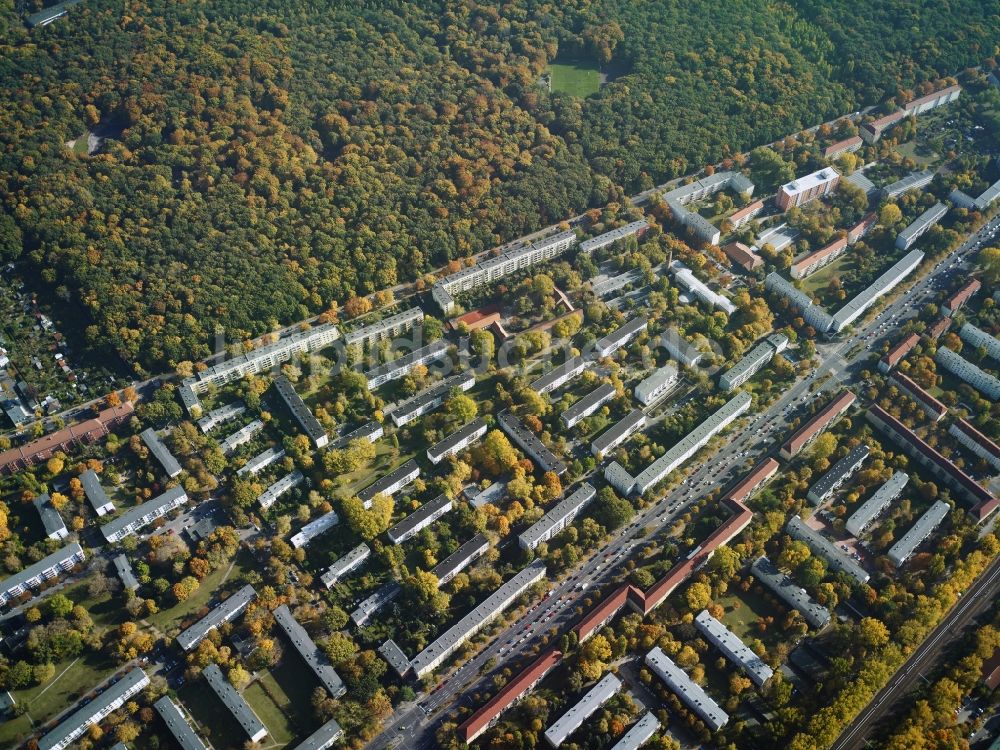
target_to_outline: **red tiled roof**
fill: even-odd
[[[776,473],[780,465],[774,458],[767,458],[752,470],[750,474],[742,480],[731,490],[727,493],[726,498],[739,503],[745,502],[756,487]]]
[[[939,90],[910,101],[904,105],[904,109],[909,110],[917,107],[927,102],[932,101],[943,95],[950,93],[961,88],[957,83]]]
[[[900,372],[896,372],[891,376],[891,380],[901,387],[913,398],[929,408],[941,417],[947,413],[948,409],[943,403],[934,397],[906,375]]]
[[[935,340],[942,335],[950,326],[952,320],[948,317],[943,317],[933,324],[927,329],[927,335]]]
[[[1000,447],[992,440],[965,419],[958,419],[955,426],[963,432],[988,452],[995,456],[1000,457]]]
[[[457,329],[460,324],[465,324],[469,330],[475,330],[488,327],[494,323],[501,321],[500,307],[496,305],[491,305],[467,313],[451,320],[452,328]]]
[[[976,293],[980,290],[981,286],[979,279],[972,278],[964,285],[946,300],[942,307],[946,307],[953,313],[972,297]]]
[[[920,339],[919,335],[912,333],[902,339],[885,354],[882,359],[889,367],[893,367],[914,348]]]
[[[830,158],[832,154],[833,156],[862,143],[862,139],[858,136],[853,136],[835,143],[825,148],[822,155],[826,158]]]
[[[601,603],[582,618],[573,629],[577,634],[578,642],[582,642],[586,640],[600,627],[626,605],[631,591],[634,587],[629,584],[623,584],[604,599]],[[642,594],[639,590],[635,589],[637,593]]]
[[[847,245],[847,237],[842,237],[815,251],[807,255],[797,262],[793,264],[792,268],[796,270],[804,269],[816,262],[821,260],[830,255],[841,251],[845,249]]]
[[[849,242],[855,242],[867,233],[870,229],[877,221],[877,215],[874,211],[865,216],[856,224],[848,230],[847,238]]]
[[[753,270],[762,265],[763,265],[763,260],[749,249],[745,244],[738,242],[733,242],[724,246],[722,250],[732,261],[749,270]]]
[[[730,222],[734,223],[744,218],[745,216],[753,214],[763,209],[765,203],[761,200],[758,200],[749,204],[743,208],[733,213],[729,218]]]
[[[991,690],[995,690],[1000,684],[1000,648],[996,648],[991,657],[983,662],[981,673],[982,682]]]
[[[795,432],[782,446],[782,451],[792,456],[796,455],[811,439],[824,429],[838,416],[848,409],[856,399],[855,395],[850,390],[845,390]]]

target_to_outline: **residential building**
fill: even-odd
[[[402,592],[402,586],[395,581],[389,581],[381,586],[371,595],[361,602],[351,615],[351,619],[358,628],[363,627],[384,607],[396,599]]]
[[[156,460],[160,463],[166,474],[171,479],[178,477],[183,469],[152,427],[140,432],[140,437],[142,441]]]
[[[331,448],[336,449],[341,449],[348,446],[352,441],[360,439],[364,439],[373,444],[384,436],[384,432],[382,424],[373,420],[361,426],[344,434],[331,444]]]
[[[34,28],[46,26],[61,18],[67,16],[70,8],[83,2],[83,0],[63,0],[34,13],[30,14],[26,16],[25,21],[29,27]]]
[[[670,356],[684,366],[694,368],[705,355],[683,337],[675,327],[669,327],[664,333],[659,342],[667,351]]]
[[[807,254],[790,266],[790,274],[793,279],[802,279],[807,277],[842,256],[848,248],[848,238],[844,236],[833,241],[821,248]]]
[[[882,188],[880,192],[880,197],[882,200],[893,199],[907,192],[925,187],[931,182],[936,174],[936,169],[928,169],[926,170],[913,172],[905,177]]]
[[[325,655],[301,625],[296,621],[287,605],[283,604],[272,611],[274,619],[301,658],[333,699],[338,698],[346,692],[346,688],[342,680],[330,663]]]
[[[422,325],[425,316],[420,308],[414,307],[352,331],[344,333],[344,343],[348,346],[355,345],[363,347],[394,338],[409,330]]]
[[[577,237],[574,231],[568,230],[552,234],[543,239],[528,243],[499,255],[491,257],[471,267],[460,270],[438,281],[432,288],[432,297],[445,314],[451,314],[455,308],[454,296],[482,285],[489,284],[516,272],[555,258],[577,244]]]
[[[43,582],[56,578],[62,573],[70,570],[86,560],[86,556],[80,544],[74,542],[30,565],[3,580],[0,584],[0,606],[5,606],[12,600],[32,589],[39,587]]]
[[[421,470],[415,461],[411,459],[357,494],[366,509],[370,508],[372,502],[375,496],[379,494],[391,496],[395,494],[418,478]]]
[[[405,677],[410,672],[410,660],[394,640],[389,638],[377,649],[379,653],[386,661],[396,674],[401,678]]]
[[[268,510],[276,501],[296,487],[304,481],[305,477],[300,470],[296,469],[275,482],[266,489],[257,499],[262,510]]]
[[[850,391],[845,389],[826,406],[818,412],[796,431],[781,447],[779,455],[786,460],[790,460],[796,456],[826,429],[845,413],[856,400],[856,396]]]
[[[69,532],[61,516],[52,503],[50,495],[46,493],[38,496],[32,501],[41,519],[47,539],[59,541],[65,539],[69,536]]]
[[[962,357],[944,346],[938,348],[935,357],[935,362],[943,368],[981,392],[984,396],[993,401],[1000,399],[1000,379],[987,372],[978,366]]]
[[[647,322],[645,318],[636,317],[630,320],[613,332],[595,342],[594,351],[598,357],[606,357],[623,347],[630,341],[647,329]]]
[[[298,356],[324,349],[339,339],[340,333],[334,324],[323,324],[304,331],[297,331],[286,337],[252,350],[196,373],[195,377],[184,382],[196,394],[204,393],[211,386],[221,387],[227,383],[243,379],[246,375],[260,373],[271,369]]]
[[[567,429],[572,428],[584,419],[592,415],[602,406],[616,396],[617,392],[614,386],[608,383],[603,383],[579,399],[560,415],[561,420]]]
[[[709,643],[722,652],[727,659],[737,665],[758,688],[763,686],[773,675],[773,670],[742,641],[739,637],[713,616],[707,610],[703,610],[695,618],[694,622],[696,627]]]
[[[489,548],[489,541],[486,536],[480,533],[463,544],[455,551],[433,568],[431,572],[437,577],[440,586],[447,583],[456,575],[485,553]]]
[[[895,242],[896,247],[903,250],[909,250],[915,242],[943,218],[948,209],[946,205],[939,202],[922,213],[918,218],[899,233]]]
[[[998,180],[977,197],[973,198],[962,191],[958,189],[953,189],[948,198],[959,208],[964,208],[969,210],[984,211],[991,206],[994,201],[1000,196],[1000,180]]]
[[[134,573],[132,568],[127,558],[124,554],[118,554],[113,558],[112,562],[125,590],[130,591],[134,591],[139,588],[140,584]]]
[[[735,305],[725,296],[712,290],[703,282],[697,278],[691,270],[678,260],[670,262],[670,270],[676,282],[691,294],[709,307],[723,311],[728,315],[732,315],[736,310]],[[644,327],[646,321],[642,319]]]
[[[766,290],[786,299],[791,307],[799,310],[805,322],[819,333],[824,334],[829,331],[833,324],[833,319],[823,308],[813,302],[811,297],[795,287],[776,272],[772,272],[766,276],[765,281]]]
[[[778,190],[775,201],[781,210],[786,211],[793,207],[801,206],[817,198],[832,192],[839,185],[840,176],[839,172],[831,167],[827,167],[794,180],[781,186]]]
[[[705,199],[724,189],[729,189],[739,194],[747,196],[752,195],[755,187],[753,183],[739,172],[727,171],[716,173],[675,188],[661,195],[669,208],[675,221],[686,228],[699,241],[717,245],[720,238],[720,231],[696,212],[685,208],[690,203]]]
[[[448,347],[447,340],[439,339],[429,344],[372,369],[364,373],[369,390],[373,390],[392,380],[404,377],[419,365],[442,359],[447,355]]]
[[[530,383],[529,387],[539,394],[545,394],[556,390],[580,374],[589,366],[589,362],[580,356],[576,356],[569,359],[564,363],[551,369],[543,375]]]
[[[197,622],[179,634],[176,639],[179,646],[186,652],[191,651],[213,630],[238,618],[256,597],[256,593],[252,585],[247,584],[223,601]]]
[[[131,402],[125,402],[121,405],[102,410],[97,417],[63,428],[22,446],[14,447],[0,453],[0,473],[14,473],[47,460],[59,451],[68,452],[77,445],[91,444],[109,434],[110,430],[124,424],[134,412]]]
[[[465,392],[475,384],[475,377],[472,371],[450,377],[427,389],[408,400],[390,409],[386,414],[392,420],[396,427],[400,427],[434,410],[443,404],[455,388]]]
[[[366,544],[362,543],[342,557],[335,561],[321,577],[321,581],[326,589],[330,589],[344,577],[357,569],[367,560],[371,553],[370,549]]]
[[[951,507],[947,503],[940,501],[936,501],[917,521],[909,530],[892,545],[887,554],[889,558],[897,568],[901,567],[919,546],[929,537],[950,511]]]
[[[414,512],[402,520],[387,531],[387,536],[393,544],[398,545],[410,539],[423,529],[430,525],[453,509],[452,499],[443,493],[432,500],[424,504]]]
[[[63,750],[68,747],[91,727],[125,704],[127,700],[149,685],[150,681],[146,674],[140,668],[132,668],[126,675],[113,684],[107,686],[105,690],[83,706],[71,713],[38,741],[38,750]]]
[[[900,109],[889,114],[876,119],[870,122],[864,123],[859,127],[859,134],[866,144],[872,144],[876,142],[881,138],[885,131],[907,116],[907,112]]]
[[[553,455],[551,451],[513,414],[508,410],[504,410],[497,418],[501,428],[537,465],[542,472],[553,471],[558,477],[565,473],[567,469],[566,465],[559,459]]]
[[[170,489],[158,496],[138,506],[132,507],[114,519],[102,526],[101,530],[107,542],[112,543],[132,535],[157,519],[164,516],[171,511],[187,503],[189,498],[183,488],[178,486]]]
[[[720,390],[731,392],[742,385],[769,363],[777,353],[784,351],[788,343],[788,338],[783,334],[773,334],[768,336],[743,357],[738,363],[720,376],[719,383]]]
[[[823,151],[823,157],[827,159],[833,159],[845,153],[856,151],[862,146],[863,142],[860,136],[852,136],[827,146]]]
[[[237,476],[253,476],[274,463],[284,458],[286,454],[284,448],[269,448],[251,459],[243,466],[236,471]]]
[[[623,583],[601,599],[590,611],[585,613],[573,628],[573,632],[577,634],[577,644],[582,644],[613,620],[621,610],[627,606],[629,597],[633,595],[633,589],[641,596],[641,594],[632,584]]]
[[[654,462],[637,476],[633,490],[638,494],[644,494],[662,481],[685,461],[708,443],[710,439],[733,422],[749,409],[751,402],[750,394],[742,392],[735,396]]]
[[[579,248],[580,252],[584,253],[588,253],[615,243],[631,236],[640,236],[648,230],[649,225],[645,219],[640,219],[618,228],[609,231],[587,240],[580,243]]]
[[[926,335],[933,340],[937,339],[950,328],[951,322],[951,318],[948,316],[943,316],[926,329]]]
[[[247,411],[247,407],[242,401],[236,401],[210,411],[206,415],[199,419],[197,423],[202,433],[208,433],[218,426],[224,423],[235,419]]]
[[[944,88],[927,95],[919,97],[903,105],[903,110],[909,115],[914,115],[922,113],[951,102],[959,98],[962,88],[960,85],[956,84]]]
[[[206,746],[196,733],[186,717],[170,697],[166,695],[159,699],[153,704],[176,742],[182,750],[207,750]]]
[[[264,429],[264,423],[261,419],[256,419],[230,435],[220,442],[220,448],[224,455],[231,455],[236,449],[249,442]]]
[[[853,448],[848,454],[841,459],[811,486],[806,497],[815,505],[820,505],[824,502],[845,482],[858,470],[870,454],[870,449],[866,444],[862,443]]]
[[[570,736],[580,728],[584,721],[591,716],[621,690],[622,684],[620,680],[612,674],[608,673],[588,691],[584,696],[549,727],[544,733],[545,739],[552,748],[558,748]]]
[[[975,349],[984,349],[987,355],[994,360],[1000,362],[1000,340],[975,326],[970,323],[964,323],[959,330],[959,335],[961,339]]]
[[[487,425],[486,420],[480,417],[467,424],[441,441],[427,449],[426,453],[431,462],[436,465],[449,456],[455,455],[477,441],[487,433]]]
[[[306,547],[315,539],[339,524],[339,516],[335,510],[332,510],[315,519],[305,524],[300,531],[291,537],[290,542],[294,548],[298,549]]]
[[[213,663],[206,667],[202,672],[213,691],[236,721],[243,729],[252,742],[260,742],[268,733],[266,728],[243,697],[235,689],[225,677],[217,664]]]
[[[948,315],[953,315],[974,295],[980,290],[982,285],[979,279],[975,278],[971,278],[947,299],[941,306],[941,311]]]
[[[562,530],[571,524],[596,496],[596,491],[590,483],[583,482],[578,489],[551,508],[542,518],[528,529],[519,535],[518,540],[520,547],[525,550],[535,550],[539,544],[547,541]]]
[[[889,382],[902,393],[915,401],[928,416],[936,422],[941,420],[948,413],[948,408],[941,402],[900,371],[895,371],[890,377]]]
[[[711,732],[719,731],[728,721],[730,717],[710,696],[679,667],[657,646],[646,654],[645,665],[664,682],[690,710],[701,718]]]
[[[728,217],[728,221],[733,230],[739,229],[753,219],[763,211],[765,203],[761,200],[757,200],[736,211]]]
[[[836,313],[832,317],[832,324],[829,334],[839,334],[852,324],[881,297],[888,293],[913,271],[917,268],[924,258],[924,252],[914,249],[882,274],[868,287],[857,295]]]
[[[653,404],[662,396],[676,386],[679,381],[679,374],[677,365],[669,360],[664,366],[659,368],[639,383],[634,390],[635,398],[646,407]]]
[[[616,461],[613,461],[605,467],[604,475],[607,482],[621,495],[626,497],[631,494],[635,486],[635,477]]]
[[[848,244],[852,245],[856,243],[868,233],[872,227],[876,225],[878,220],[878,215],[874,212],[870,212],[862,218],[859,222],[849,229],[847,234]]]
[[[780,466],[774,458],[767,458],[759,464],[744,478],[723,496],[736,503],[744,503],[760,488],[774,477]]]
[[[804,589],[800,587],[789,577],[780,571],[771,562],[766,556],[760,556],[752,566],[751,571],[755,578],[759,581],[776,596],[784,601],[789,607],[798,611],[810,626],[817,628],[823,628],[829,623],[830,614],[827,609],[813,600]]]
[[[459,738],[467,744],[471,744],[497,721],[503,713],[531,691],[554,668],[561,662],[562,654],[559,650],[547,650],[527,667],[511,679],[488,701],[468,718],[457,730]]]
[[[93,469],[89,469],[80,474],[79,478],[84,492],[95,512],[99,517],[115,511],[114,505],[104,490],[96,473]]]
[[[907,453],[972,507],[970,512],[980,523],[995,511],[1000,502],[990,493],[924,441],[919,436],[877,405],[873,405],[866,413],[866,419],[884,433]]]
[[[1000,447],[992,440],[966,420],[959,418],[949,428],[948,432],[963,446],[977,456],[983,459],[992,465],[994,469],[1000,471]]]
[[[315,448],[324,448],[330,441],[325,430],[296,391],[293,385],[284,374],[279,374],[274,381],[274,386],[278,395],[290,412],[302,431],[306,434]]]
[[[920,341],[920,336],[915,333],[910,333],[904,337],[892,347],[880,360],[878,366],[879,371],[887,375]]]
[[[860,584],[865,584],[870,580],[870,575],[846,553],[840,549],[819,532],[808,526],[799,516],[795,514],[784,527],[791,538],[804,543],[810,549],[811,553],[825,560],[829,566],[829,570],[835,573],[842,573],[853,579]]]
[[[647,711],[621,738],[610,750],[639,750],[660,728],[660,722],[651,711]]]
[[[338,722],[334,719],[330,719],[314,732],[303,742],[296,746],[295,750],[328,750],[336,744],[343,736],[343,731]]]
[[[848,519],[846,523],[846,529],[853,537],[861,537],[875,519],[885,511],[902,493],[909,481],[909,475],[902,471],[896,471],[891,478],[879,487]]]
[[[466,641],[499,616],[515,600],[522,595],[536,583],[545,578],[546,568],[542,561],[535,560],[500,587],[469,613],[430,644],[411,661],[416,678],[422,678],[431,672],[462,646]]]
[[[723,246],[722,250],[727,257],[735,264],[739,266],[748,272],[753,272],[764,266],[764,260],[755,253],[746,245],[738,241],[729,243]]]

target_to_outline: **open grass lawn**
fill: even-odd
[[[319,727],[312,712],[312,697],[314,690],[321,686],[296,653],[287,653],[279,664],[263,674],[259,681],[261,685],[281,709],[290,732],[294,735],[303,738]]]
[[[240,549],[231,570],[225,565],[214,571],[202,581],[197,591],[186,601],[147,617],[146,620],[165,634],[170,634],[179,630],[181,621],[207,604],[225,582],[239,576],[246,570],[252,569],[255,564],[251,553],[244,549]]]
[[[265,686],[260,679],[249,686],[243,693],[244,698],[266,727],[270,736],[261,743],[266,747],[282,747],[290,743],[296,735],[284,711],[290,707],[291,701],[281,688],[271,679]]]
[[[745,641],[752,638],[759,638],[769,650],[783,639],[775,610],[763,598],[752,591],[744,592],[732,586],[726,595],[717,600],[717,603],[724,607],[725,613],[721,620],[731,631]],[[762,635],[756,627],[758,617],[775,616],[777,621]]]
[[[32,721],[36,727],[46,722],[89,692],[92,688],[114,672],[116,665],[112,660],[100,653],[88,653],[79,658],[57,663],[55,677],[47,683],[29,689],[13,692],[17,704],[27,706],[27,714],[0,724],[0,747],[13,748],[34,731]]]
[[[894,149],[901,155],[914,161],[921,167],[925,167],[939,160],[940,156],[936,153],[919,145],[914,141],[909,141],[899,145]]]
[[[601,84],[599,71],[592,61],[581,60],[567,60],[557,63],[552,63],[549,67],[552,90],[569,94],[576,97],[585,98],[597,92]]]
[[[230,748],[242,749],[249,738],[203,678],[199,678],[189,682],[178,691],[177,697],[191,716],[199,725],[201,732],[211,743],[215,750],[226,750]],[[261,721],[267,721],[262,716]]]
[[[356,494],[385,475],[389,473],[417,455],[416,451],[404,452],[400,449],[394,448],[389,440],[381,440],[376,443],[376,457],[371,463],[351,473],[340,475],[337,480],[338,484],[337,495],[341,497],[349,497]]]
[[[803,290],[810,294],[817,294],[821,300],[825,297],[824,292],[831,279],[841,276],[851,268],[852,257],[850,251],[836,260],[804,279],[801,284]],[[832,306],[838,309],[841,302]]]

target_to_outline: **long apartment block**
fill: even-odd
[[[343,338],[345,345],[370,345],[385,340],[391,339],[411,329],[421,325],[424,319],[424,313],[420,308],[414,307],[381,320],[349,332],[344,333]]]
[[[159,436],[153,428],[148,428],[140,433],[140,438],[154,458],[158,461],[164,470],[165,474],[171,479],[176,478],[182,472],[182,468],[176,459],[162,441]]]
[[[751,680],[758,687],[762,687],[773,675],[773,670],[736,635],[706,610],[702,610],[695,618],[695,626],[702,635],[730,661],[739,667]]]
[[[170,697],[165,695],[154,703],[154,707],[161,717],[173,737],[182,750],[207,750],[203,741],[199,738],[183,713]]]
[[[287,452],[282,448],[270,448],[253,457],[243,466],[236,471],[237,476],[254,476],[261,471],[276,462],[284,458]]]
[[[810,626],[817,629],[825,627],[830,622],[830,614],[828,610],[810,597],[806,591],[795,583],[791,578],[780,571],[766,556],[762,556],[751,566],[751,571],[755,578],[791,608],[799,612]]]
[[[950,505],[941,501],[936,501],[917,521],[909,530],[892,545],[887,554],[889,558],[897,568],[901,567],[923,542],[928,538],[944,519],[950,511]]]
[[[218,665],[213,663],[204,669],[202,673],[213,691],[252,742],[260,742],[268,733],[265,726],[240,693],[239,694],[223,674]]]
[[[484,418],[477,418],[439,442],[427,449],[426,454],[433,464],[437,464],[449,456],[457,454],[484,436],[487,431],[487,424]]]
[[[217,606],[203,618],[179,634],[176,640],[184,651],[191,651],[212,631],[224,624],[232,621],[239,617],[256,597],[256,593],[253,587],[247,584]]]
[[[258,496],[257,500],[262,510],[267,510],[283,496],[305,481],[305,476],[300,470],[296,469],[275,482],[271,485],[262,493]]]
[[[292,546],[297,549],[306,547],[315,539],[339,524],[340,519],[336,511],[332,510],[306,524],[294,535],[289,539]]]
[[[635,409],[595,439],[591,445],[591,451],[593,455],[605,455],[626,441],[629,437],[643,429],[647,423],[646,414],[640,409]]]
[[[554,367],[546,373],[530,383],[529,387],[541,395],[558,389],[583,372],[591,364],[581,356],[574,356],[561,365]]]
[[[115,511],[114,505],[102,487],[98,476],[94,470],[90,469],[80,474],[79,478],[84,492],[95,512],[100,517]]]
[[[965,419],[959,419],[950,426],[948,431],[963,447],[992,465],[994,469],[1000,471],[1000,447],[992,440]]]
[[[600,680],[544,732],[545,739],[552,748],[559,748],[564,741],[581,727],[583,723],[621,690],[623,686],[621,681],[610,672]]]
[[[902,372],[896,371],[891,374],[889,382],[905,395],[913,400],[925,413],[929,417],[936,422],[940,421],[948,412],[948,407],[924,389],[918,384]]]
[[[435,566],[431,571],[438,579],[440,586],[446,583],[488,551],[490,545],[488,538],[481,533],[461,545],[458,549]]]
[[[645,664],[680,700],[706,724],[711,731],[718,731],[728,722],[729,716],[716,702],[675,663],[659,647],[655,647],[645,656]]]
[[[935,355],[935,362],[942,367],[980,392],[989,399],[993,401],[1000,399],[1000,379],[949,349],[941,345]]]
[[[418,678],[424,677],[435,669],[463,645],[470,638],[503,613],[505,609],[534,584],[545,578],[546,570],[544,563],[536,560],[530,564],[502,585],[474,609],[430,644],[412,660],[413,671]]]
[[[862,585],[870,580],[870,575],[846,553],[839,549],[819,532],[809,526],[797,515],[792,517],[786,525],[786,531],[794,539],[805,543],[812,553],[824,559],[832,571],[844,573]]]
[[[856,396],[850,391],[844,390],[796,431],[781,447],[779,455],[786,460],[790,460],[800,453],[827,428],[835,422],[856,400]]]
[[[333,563],[321,577],[321,581],[326,588],[330,589],[346,576],[359,568],[370,557],[371,551],[367,544],[362,543]]]
[[[170,489],[158,496],[140,505],[129,509],[116,518],[101,526],[101,531],[108,543],[114,543],[133,534],[173,510],[187,503],[189,499],[182,487],[178,486]]]
[[[298,394],[293,385],[286,376],[282,374],[274,379],[274,387],[281,400],[289,411],[300,428],[308,437],[315,448],[323,448],[328,444],[329,438],[325,430],[309,408]]]
[[[593,238],[584,241],[580,243],[579,248],[580,252],[588,253],[615,243],[632,236],[641,236],[645,231],[649,229],[649,225],[643,218],[618,228],[601,234]]]
[[[730,392],[741,386],[769,363],[775,355],[785,350],[789,339],[783,334],[773,334],[768,336],[743,357],[735,365],[720,376],[719,385],[722,390]]]
[[[74,542],[30,565],[0,582],[0,606],[8,604],[11,600],[20,596],[27,592],[40,586],[43,582],[53,579],[70,570],[85,561],[86,557],[84,551],[79,543]]]
[[[862,443],[855,447],[832,467],[811,486],[806,497],[815,505],[819,505],[829,499],[833,493],[857,472],[870,455],[870,448]]]
[[[329,662],[327,658],[302,626],[296,621],[287,605],[283,604],[275,609],[272,613],[276,622],[299,655],[332,698],[338,698],[346,692],[346,688],[342,680]]]
[[[400,427],[440,407],[449,396],[453,389],[468,391],[475,383],[475,377],[470,371],[450,377],[418,394],[412,398],[390,409],[386,414],[392,421],[396,427]]]
[[[420,469],[417,463],[411,459],[358,493],[358,497],[366,509],[370,507],[376,495],[380,494],[392,496],[411,483],[420,476]]]
[[[423,529],[429,526],[454,508],[452,501],[446,494],[441,494],[423,505],[411,514],[392,527],[386,532],[389,539],[395,546],[412,538]]]
[[[631,319],[614,331],[596,341],[594,345],[594,350],[597,356],[602,357],[609,356],[646,330],[648,324],[645,318],[636,317]]]
[[[440,339],[363,373],[369,389],[373,390],[392,380],[404,377],[416,367],[431,362],[442,359],[447,356],[448,344],[444,339]]]
[[[582,397],[559,416],[567,429],[571,428],[593,414],[606,403],[614,398],[616,394],[616,389],[608,383],[603,383]]]
[[[846,530],[855,537],[860,537],[869,527],[893,502],[899,498],[909,481],[909,475],[901,471],[896,471],[891,478],[878,488],[848,519],[846,523]]]
[[[546,472],[550,471],[558,475],[564,474],[567,469],[566,465],[559,459],[525,426],[521,420],[509,411],[505,410],[497,418],[501,428],[538,466],[541,471]]]
[[[123,677],[115,683],[109,686],[92,700],[69,715],[38,741],[38,750],[63,750],[68,747],[91,727],[125,704],[127,700],[150,684],[148,676],[140,668],[133,668]]]
[[[519,536],[518,541],[521,548],[527,550],[534,550],[540,544],[547,541],[573,522],[593,500],[597,493],[593,486],[584,481],[579,488],[552,508],[537,522]]]

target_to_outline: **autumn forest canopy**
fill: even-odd
[[[207,354],[217,326],[235,341],[325,310],[333,303],[417,278],[435,267],[837,115],[893,97],[903,100],[931,81],[986,61],[1000,42],[1000,15],[995,4],[971,0],[949,2],[800,0],[794,3],[704,0],[485,3],[291,0],[155,2],[89,0],[50,26],[29,30],[8,2],[0,13],[2,112],[0,261],[22,260],[41,286],[89,315],[88,344],[116,351],[139,368],[158,371]],[[606,75],[606,84],[585,100],[549,90],[538,81],[556,56],[591,59]],[[78,147],[89,131],[107,138],[93,155]]]

